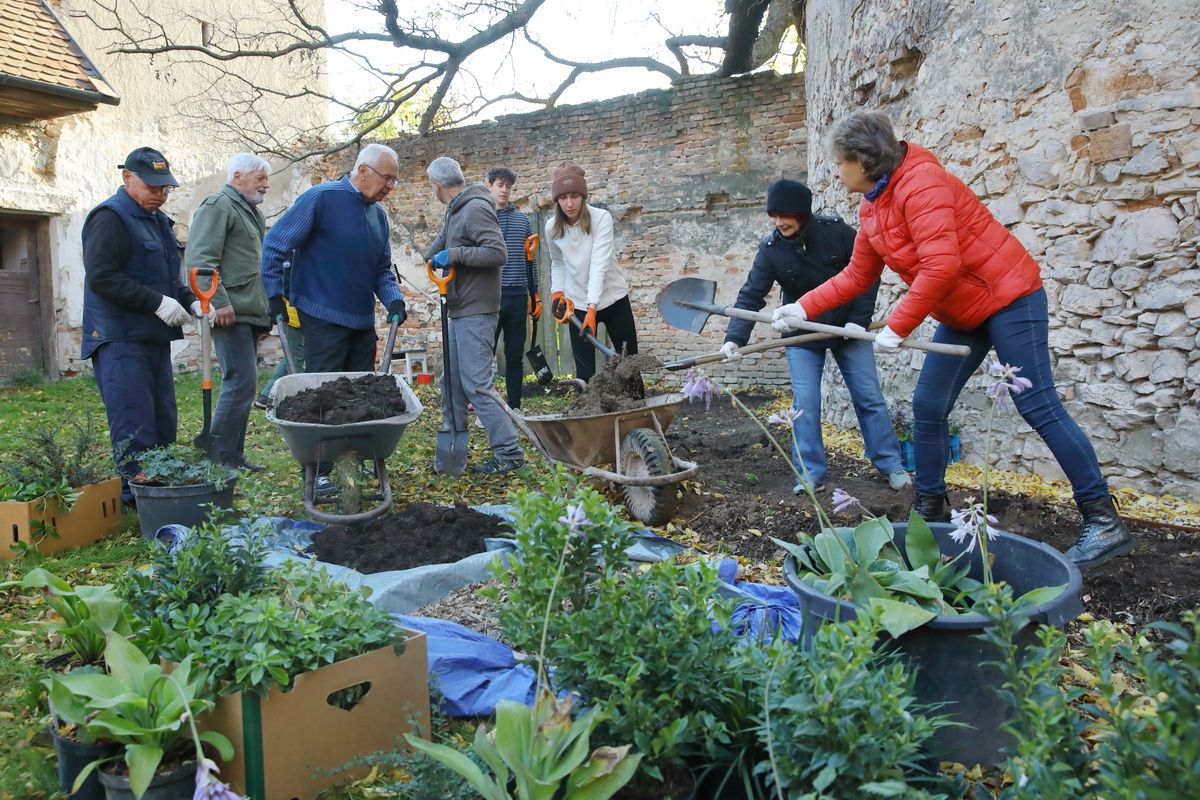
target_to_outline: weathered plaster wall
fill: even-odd
[[[444,207],[433,197],[424,170],[436,156],[451,155],[461,163],[469,182],[480,181],[491,166],[507,165],[519,175],[512,202],[522,211],[549,213],[553,203],[549,194],[552,168],[565,158],[574,159],[585,168],[592,201],[603,203],[614,213],[619,264],[630,280],[641,349],[667,359],[720,347],[726,320],[714,317],[702,337],[667,328],[654,305],[660,288],[677,277],[698,276],[719,281],[718,302],[732,303],[753,259],[758,239],[771,227],[764,210],[766,187],[780,175],[804,179],[807,140],[802,76],[766,73],[730,79],[693,81],[674,89],[534,113],[393,143],[401,154],[402,181],[386,201],[392,219],[395,259],[407,278],[429,287],[420,257],[440,227]],[[785,383],[786,369],[779,358],[748,357],[733,367],[717,367],[713,373],[759,384]],[[407,341],[437,349],[436,306],[406,288],[415,317],[424,321],[423,327],[406,326]],[[353,159],[348,155],[330,168],[330,175],[344,173]],[[774,334],[765,326],[759,326],[757,338]],[[549,281],[543,287],[548,303]]]
[[[82,306],[83,267],[80,237],[87,212],[121,185],[118,165],[133,148],[146,145],[162,150],[182,186],[172,194],[164,210],[178,221],[177,234],[185,239],[191,215],[200,200],[224,184],[227,157],[244,148],[233,143],[225,126],[199,123],[193,116],[200,102],[196,97],[211,86],[211,75],[163,56],[113,56],[106,52],[113,38],[76,14],[99,6],[90,0],[53,4],[56,13],[122,99],[119,106],[101,105],[96,111],[27,125],[0,125],[0,209],[49,215],[55,328],[52,367],[67,375],[91,366],[78,360]],[[153,4],[153,12],[183,29],[192,26],[198,43],[201,19],[211,19],[225,4],[188,0]],[[277,215],[310,182],[300,169],[288,168],[274,177],[264,212]],[[256,109],[266,125],[322,124],[326,114],[323,104],[312,103],[299,111],[295,105],[286,114],[266,102]],[[282,66],[265,64],[247,76],[281,85],[294,79],[294,73]],[[194,329],[188,325],[189,339],[174,348],[181,365],[193,360]],[[323,86],[325,80],[318,62],[291,65],[306,71],[316,87]],[[309,0],[310,11],[323,20],[323,3]]]
[[[929,147],[979,195],[1040,261],[1051,304],[1051,344],[1059,390],[1076,420],[1090,433],[1105,471],[1115,485],[1134,485],[1200,499],[1200,281],[1198,203],[1200,194],[1200,5],[1193,0],[1134,0],[1125,3],[937,0],[825,0],[808,5],[807,113],[812,141],[808,168],[819,197],[851,218],[855,207],[834,180],[821,143],[835,121],[859,106],[885,109],[905,137]],[[1041,440],[1016,417],[1003,420],[996,462],[1046,474],[1061,474]],[[879,359],[891,396],[909,398],[921,357],[906,355]],[[956,416],[971,434],[979,434],[982,378],[971,381]],[[843,397],[830,389],[836,421],[852,419]],[[893,281],[881,293],[880,312],[893,306],[899,290]],[[968,460],[979,460],[982,447],[967,449]]]

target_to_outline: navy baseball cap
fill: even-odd
[[[178,187],[179,183],[170,172],[169,163],[159,151],[148,147],[143,147],[132,151],[118,167],[133,172],[145,183],[150,186],[169,186]]]

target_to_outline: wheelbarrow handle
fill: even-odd
[[[433,267],[431,261],[426,261],[427,274],[432,281],[437,285],[440,297],[445,298],[448,292],[448,287],[455,274],[454,266],[448,267],[445,275],[439,276]]]
[[[220,281],[219,274],[216,269],[208,267],[192,267],[189,271],[189,283],[193,293],[199,301],[202,314],[207,314],[211,308],[210,303],[217,291]],[[206,290],[201,290],[197,279],[201,276],[210,277],[210,287]]]
[[[741,348],[737,351],[743,355],[747,355],[810,342],[840,338],[832,334],[818,333],[812,333],[770,340]],[[718,362],[727,360],[725,354],[720,352],[673,361],[663,365],[668,371],[676,371],[700,365]],[[868,330],[875,330],[882,329],[887,323],[882,320],[878,320],[871,323]]]
[[[390,373],[392,360],[399,322],[398,318],[393,317],[390,322],[388,335],[386,341],[383,361],[379,372],[386,374]]]
[[[296,374],[297,370],[290,344],[288,342],[286,332],[286,328],[287,324],[285,316],[281,315],[276,317],[275,321],[276,329],[280,344],[288,370],[288,374]]]

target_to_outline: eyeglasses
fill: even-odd
[[[372,166],[368,164],[362,164],[365,166],[381,178],[387,187],[393,187],[398,184],[399,180],[397,176],[386,175],[380,172]]]
[[[177,187],[169,186],[171,185],[154,186],[147,184],[146,188],[150,193],[155,194],[168,195]]]

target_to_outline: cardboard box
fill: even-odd
[[[22,502],[0,502],[0,558],[10,559],[18,555],[11,547],[18,542],[36,545],[40,553],[47,554],[92,543],[116,530],[120,525],[122,517],[120,477],[78,488],[80,495],[70,511],[64,514],[60,513],[57,499]],[[35,528],[35,523],[52,524],[58,532],[57,538]]]
[[[342,767],[355,757],[402,746],[396,739],[413,730],[413,720],[427,733],[429,717],[429,698],[426,636],[421,632],[403,628],[408,638],[402,655],[397,656],[390,646],[295,677],[291,691],[284,693],[276,687],[258,704],[261,722],[261,755],[263,796],[254,795],[253,800],[308,800],[329,786],[366,775],[369,770],[362,768],[331,775],[328,771]],[[234,744],[235,757],[221,766],[220,778],[244,795],[256,784],[253,711],[245,715],[242,692],[219,698],[215,708],[198,720],[203,728],[223,733]],[[349,711],[327,703],[330,693],[362,683],[371,684],[365,696]],[[254,696],[245,699],[253,707]]]

